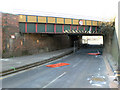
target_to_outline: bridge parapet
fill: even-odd
[[[79,25],[79,21],[81,20],[82,21],[82,25],[91,26],[98,26],[103,22],[99,21],[91,20],[75,19],[69,18],[53,17],[39,16],[22,15],[19,15],[19,22],[35,23],[47,23],[60,24],[66,24],[75,25]]]

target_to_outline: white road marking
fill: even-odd
[[[0,77],[0,79],[3,79],[14,76],[15,75],[28,71],[29,71],[36,68],[44,66],[50,63],[57,62],[55,61],[60,61],[62,59],[69,57],[71,55],[66,55],[68,56],[65,56],[61,58],[55,60],[41,65],[31,68],[30,68],[26,70],[20,71],[16,73],[11,74],[7,76],[4,76]]]
[[[81,61],[79,61],[79,62],[72,66],[72,67],[76,67]]]
[[[9,61],[11,59],[0,59],[2,61]]]
[[[0,79],[3,79],[14,76],[21,73],[31,70],[29,69],[27,70],[25,70],[15,73],[5,76],[1,76]]]
[[[54,82],[61,77],[67,73],[65,72],[59,76],[46,85],[42,88],[45,88],[47,87]]]
[[[71,67],[76,67],[78,64],[78,63],[74,65]]]

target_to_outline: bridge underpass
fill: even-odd
[[[106,67],[106,62],[105,64],[102,54],[101,56],[101,52],[103,48],[101,45],[89,45],[84,47],[84,45],[82,48],[82,36],[101,36],[102,34],[98,25],[102,22],[90,20],[73,19],[52,17],[31,16],[25,15],[14,15],[12,16],[8,14],[3,14],[3,17],[8,17],[10,21],[6,23],[8,24],[2,24],[4,25],[3,30],[4,30],[3,35],[3,57],[10,57],[14,58],[14,56],[21,56],[25,55],[38,54],[45,53],[57,50],[61,50],[67,48],[72,48],[73,52],[74,50],[73,46],[74,47],[79,49],[74,51],[75,52],[71,54],[61,58],[55,60],[46,64],[41,65],[37,67],[28,69],[24,71],[5,76],[2,78],[0,80],[2,80],[2,84],[3,88],[108,88],[110,87],[109,76]],[[70,65],[54,68],[46,67],[46,65],[55,64],[57,63],[69,63]],[[40,59],[39,55],[38,55],[38,59],[35,55],[33,55],[31,59],[34,58],[34,60],[38,60]],[[100,55],[90,55],[87,53],[97,53],[100,52]],[[17,23],[10,23],[14,21],[11,20],[18,20]],[[14,59],[23,60],[25,59],[21,57],[20,59],[16,58]],[[26,56],[27,62],[29,62],[29,57],[27,58]],[[4,21],[8,20],[3,18],[3,22]],[[4,67],[7,65],[4,62]],[[10,59],[7,62],[10,63]],[[10,27],[7,26],[12,26]],[[55,54],[54,52],[53,55]]]

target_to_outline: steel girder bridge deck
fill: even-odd
[[[77,19],[68,18],[54,17],[39,16],[23,15],[18,15],[19,17],[19,28],[21,29],[19,29],[21,33],[40,33],[55,34],[62,34],[66,33],[71,34],[102,34],[102,33],[99,28],[99,27],[102,22],[100,21],[89,20]]]

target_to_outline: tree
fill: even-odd
[[[113,35],[115,30],[115,19],[109,22],[102,22],[100,26],[99,25],[99,30],[100,30],[104,37],[104,44],[108,52],[110,52],[110,48],[112,44]],[[108,45],[109,45],[109,46],[108,47]]]

